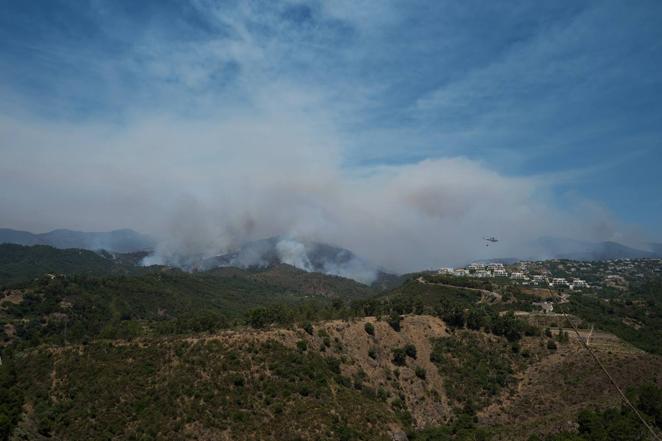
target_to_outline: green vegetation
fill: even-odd
[[[495,288],[493,280],[481,278],[463,277],[449,275],[423,274],[421,277],[429,283],[438,283],[460,287],[465,287],[475,289],[481,289],[491,291]]]
[[[17,382],[15,364],[13,358],[10,354],[5,354],[2,361],[2,366],[0,366],[0,440],[8,440],[11,432],[18,422],[22,410],[23,398],[23,393]]]
[[[441,373],[446,379],[448,398],[468,409],[477,410],[485,406],[505,387],[513,381],[513,362],[510,357],[511,351],[504,351],[509,345],[504,338],[489,337],[469,331],[460,331],[451,336],[435,340],[430,358],[438,368]]]
[[[400,325],[402,318],[399,313],[395,312],[392,312],[388,320],[388,322],[392,329],[398,332],[401,330]]]
[[[407,356],[413,359],[416,359],[417,355],[417,351],[416,347],[412,344],[407,344],[403,349],[406,355]]]
[[[594,295],[572,295],[568,311],[582,318],[586,322],[594,324],[599,328],[612,333],[638,347],[649,352],[662,355],[662,282],[661,278],[646,281],[626,291],[607,292],[598,297]]]
[[[405,366],[406,364],[406,354],[403,348],[395,348],[392,352],[392,362],[397,366]]]
[[[631,409],[624,404],[620,409],[609,409],[602,411],[584,410],[577,416],[578,432],[565,432],[544,438],[534,436],[529,439],[533,441],[541,440],[550,441],[600,441],[607,440],[630,441],[639,441],[653,438],[650,433]],[[654,427],[658,430],[662,430],[662,389],[652,385],[646,385],[632,391],[628,394],[632,402],[642,415]]]
[[[466,414],[460,414],[451,424],[441,427],[428,429],[408,434],[409,440],[414,441],[488,441],[491,437],[489,431],[483,428],[477,426],[474,416]]]
[[[344,385],[336,359],[322,357],[311,352],[298,352],[271,341],[230,346],[218,340],[185,341],[176,339],[153,341],[146,344],[115,345],[101,342],[57,352],[39,351],[17,360],[18,386],[34,410],[30,417],[31,424],[18,427],[19,431],[29,431],[33,422],[40,435],[65,440],[96,439],[147,439],[162,440],[207,437],[217,439],[226,431],[235,439],[296,440],[302,432],[315,439],[336,440],[350,433],[350,439],[367,440],[385,439],[386,423],[396,421],[395,413],[377,397]]]
[[[416,274],[389,292],[380,292],[346,279],[305,272],[283,265],[257,270],[226,268],[190,273],[172,269],[134,267],[137,256],[116,256],[71,250],[0,246],[0,329],[4,329],[0,375],[0,439],[34,439],[117,439],[140,440],[193,439],[270,439],[275,440],[330,439],[365,440],[389,439],[388,428],[399,427],[409,430],[420,426],[420,402],[439,404],[448,396],[450,421],[445,426],[407,433],[410,440],[488,440],[491,432],[478,426],[476,412],[493,403],[514,384],[514,373],[545,359],[563,359],[569,374],[562,384],[576,385],[583,381],[577,373],[587,371],[570,353],[567,330],[544,332],[513,315],[512,309],[522,309],[536,298],[502,282],[424,275],[429,284],[419,282]],[[603,296],[574,294],[567,306],[577,315],[651,352],[660,353],[662,283],[649,281],[628,291],[606,291]],[[548,440],[584,440],[640,439],[641,428],[626,409],[583,412],[578,418],[579,432],[558,434]],[[419,340],[421,317],[410,321],[409,314],[426,314],[443,319],[451,335],[432,341],[431,360],[443,378],[443,391],[420,364],[428,346]],[[654,386],[633,391],[633,401],[658,428],[662,420],[662,395]],[[376,316],[402,335],[394,335],[389,328],[376,337],[376,324],[351,321],[331,326],[317,321]],[[507,301],[489,305],[495,297],[465,287],[497,291]],[[357,336],[362,334],[360,351],[344,338]],[[394,348],[389,338],[418,342]],[[435,330],[435,319],[426,331]],[[215,334],[230,327],[233,332]]]
[[[145,269],[136,266],[137,259],[131,258],[136,255],[127,255],[122,259],[116,259],[113,255],[103,252],[98,253],[90,251],[77,249],[58,249],[48,246],[39,245],[31,247],[11,244],[0,244],[0,291],[4,288],[22,285],[46,273],[61,274],[59,273],[105,276],[116,274],[134,274],[139,273]]]
[[[22,346],[31,346],[43,343],[58,344],[81,342],[96,338],[127,339],[156,335],[209,332],[243,323],[259,328],[275,325],[288,325],[300,320],[309,324],[311,319],[325,319],[349,317],[353,312],[344,306],[343,297],[348,295],[344,289],[348,286],[364,295],[371,292],[368,287],[358,288],[358,283],[339,278],[301,272],[288,284],[281,280],[281,271],[290,272],[289,268],[276,267],[269,270],[256,272],[233,269],[194,273],[162,268],[144,270],[137,274],[116,276],[64,275],[43,276],[33,281],[24,282],[21,289],[6,290],[0,300],[0,325],[10,324],[15,327],[15,336],[4,335],[5,340],[12,339]],[[323,287],[324,295],[315,294]],[[19,301],[9,300],[11,295]]]

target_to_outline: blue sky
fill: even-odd
[[[503,179],[536,183],[529,200],[549,206],[565,219],[590,210],[589,224],[609,223],[600,239],[662,240],[662,101],[662,2],[564,1],[535,2],[429,1],[230,2],[205,0],[185,1],[2,1],[0,20],[0,85],[5,185],[23,188],[30,172],[18,165],[31,162],[70,177],[70,162],[89,172],[102,164],[134,176],[141,173],[131,164],[155,154],[157,135],[180,126],[178,133],[194,133],[160,154],[161,168],[143,162],[145,174],[173,173],[187,176],[176,188],[196,199],[214,198],[214,184],[189,180],[191,175],[203,176],[244,148],[244,134],[218,132],[213,142],[194,137],[230,123],[251,132],[265,126],[283,128],[283,135],[267,130],[264,149],[253,153],[261,156],[287,151],[293,162],[328,161],[337,164],[334,175],[372,175],[385,168],[402,174],[408,165],[429,161],[460,160]],[[114,223],[138,223],[123,215],[106,222],[90,215],[86,200],[110,196],[119,211],[132,192],[117,184],[109,174],[86,189],[54,179],[62,202],[77,217],[61,215],[34,220],[39,211],[27,203],[52,190],[51,182],[29,185],[23,198],[4,196],[4,223],[34,229],[78,222],[81,228],[102,228]],[[292,148],[288,136],[324,146]],[[249,158],[242,158],[241,165],[253,170]],[[144,203],[144,199],[125,205],[131,209]],[[115,159],[120,153],[129,163]]]

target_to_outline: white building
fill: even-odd
[[[572,283],[573,289],[577,289],[588,288],[590,287],[588,283],[585,281],[581,279],[577,278],[574,278]]]
[[[445,275],[453,274],[454,273],[454,269],[449,267],[443,267],[438,270],[438,274]]]
[[[507,277],[508,275],[508,274],[505,269],[501,268],[502,269],[494,269],[492,273],[494,277]]]
[[[550,302],[543,301],[545,302],[534,302],[533,305],[536,306],[540,307],[543,313],[547,314],[553,312],[553,304]]]
[[[469,275],[467,270],[463,268],[458,268],[460,269],[455,269],[453,272],[454,275],[457,276],[461,277]]]
[[[560,287],[567,286],[569,285],[565,278],[553,278],[551,284],[550,282],[550,286],[556,287]]]
[[[510,278],[514,280],[524,280],[528,278],[521,272],[513,272],[512,274],[511,272]]]
[[[541,275],[534,275],[532,276],[534,284],[545,284],[547,283],[547,279],[545,276]]]
[[[489,263],[487,266],[487,270],[492,271],[500,270],[504,270],[504,267],[502,263]]]
[[[485,270],[478,270],[472,274],[473,277],[482,278],[491,278],[492,276],[493,275],[489,272]]]
[[[485,265],[481,263],[471,263],[467,268],[468,270],[473,271],[483,270],[485,267]]]

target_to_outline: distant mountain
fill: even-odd
[[[316,272],[353,279],[366,284],[371,284],[376,281],[383,281],[388,275],[346,249],[311,241],[302,241],[280,237],[270,238],[246,243],[234,252],[206,259],[199,265],[201,270],[229,266],[244,268],[256,268],[274,266],[280,264],[287,264],[308,272]]]
[[[544,251],[544,257],[549,258],[581,260],[602,260],[632,258],[653,258],[662,256],[662,245],[657,250],[651,246],[651,251],[643,250],[630,247],[613,241],[595,242],[583,241],[565,238],[545,237],[538,240],[538,244]]]
[[[24,231],[0,228],[0,244],[5,243],[24,245],[47,245],[62,249],[75,248],[90,250],[106,250],[111,252],[126,253],[150,250],[154,248],[154,240],[147,236],[129,229],[123,229],[106,232],[85,232],[62,229],[53,230],[47,233],[36,234]]]
[[[651,251],[652,252],[659,256],[662,256],[662,243],[649,243],[649,248]]]

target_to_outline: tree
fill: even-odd
[[[641,387],[639,391],[639,402],[638,406],[641,411],[650,416],[653,420],[655,425],[662,429],[662,389],[650,384]]]
[[[455,328],[463,328],[465,325],[465,315],[463,309],[458,307],[454,307],[445,313],[442,318],[446,322],[448,326]]]
[[[405,351],[401,348],[395,348],[392,353],[393,356],[392,361],[395,365],[400,366],[405,366],[406,364],[406,356]]]
[[[399,332],[401,328],[400,325],[401,320],[401,316],[398,314],[394,312],[395,313],[391,313],[391,314],[388,321],[389,325],[397,332]]]
[[[404,351],[406,355],[414,359],[416,359],[417,355],[417,351],[416,347],[412,344],[408,344],[404,346]]]

